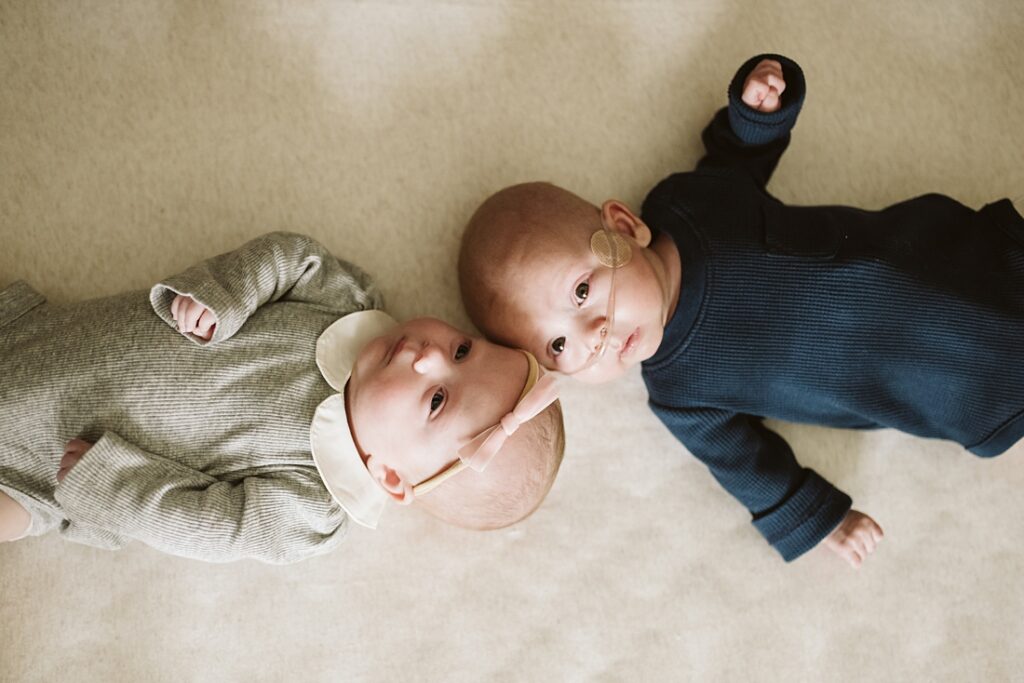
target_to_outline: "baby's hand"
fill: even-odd
[[[178,294],[171,303],[171,315],[175,320],[179,331],[186,334],[190,333],[208,342],[213,336],[217,322],[216,318],[211,311],[188,296]]]
[[[868,555],[874,552],[877,545],[882,539],[884,534],[880,526],[870,517],[858,511],[851,509],[837,527],[824,539],[823,544],[831,551],[844,559],[855,568],[859,568]]]
[[[68,473],[88,451],[92,447],[92,443],[76,438],[67,443],[63,456],[59,464],[59,469],[57,475],[58,483],[62,482]]]
[[[786,87],[781,64],[777,60],[765,59],[758,63],[745,80],[741,97],[742,101],[750,107],[756,110],[768,113],[777,111],[780,107],[780,98]]]

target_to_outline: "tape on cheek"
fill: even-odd
[[[590,247],[593,253],[604,266],[615,269],[625,266],[630,262],[632,255],[632,250],[630,245],[622,235],[608,230],[602,229],[593,232],[590,242]]]

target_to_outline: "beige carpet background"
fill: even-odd
[[[758,51],[779,51],[803,63],[810,91],[792,143],[770,188],[795,203],[850,203],[874,209],[925,191],[942,191],[976,207],[999,196],[1024,197],[1024,6],[1018,0],[881,2],[701,0],[194,2],[56,2],[0,0],[0,286],[25,278],[58,302],[138,288],[272,228],[306,231],[377,276],[397,317],[433,314],[465,325],[453,269],[461,226],[479,201],[501,186],[530,179],[552,179],[596,201],[615,195],[637,206],[647,188],[669,172],[690,169],[700,154],[699,136],[740,62]],[[831,478],[884,526],[888,539],[861,572],[817,552],[786,566],[762,540],[742,510],[648,412],[639,375],[597,390],[572,389],[565,399],[569,445],[562,473],[546,505],[530,520],[508,531],[481,535],[447,528],[409,509],[392,509],[377,533],[355,529],[339,552],[294,566],[208,565],[163,556],[140,545],[115,554],[46,538],[0,546],[0,681],[256,681],[1024,680],[1018,661],[1024,641],[1024,444],[994,461],[981,461],[953,445],[886,432],[860,433],[781,425],[801,460]]]

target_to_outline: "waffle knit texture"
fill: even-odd
[[[0,487],[32,512],[31,535],[56,529],[68,539],[100,547],[119,548],[133,539],[175,555],[217,562],[248,558],[274,563],[290,563],[332,549],[344,536],[347,518],[323,486],[309,452],[309,426],[316,406],[332,392],[315,364],[315,343],[323,329],[349,312],[382,306],[380,295],[368,277],[356,267],[338,260],[308,236],[275,232],[250,241],[237,250],[208,260],[143,291],[63,306],[51,305],[23,281],[0,292],[0,455]],[[217,330],[209,343],[177,332],[169,308],[177,293],[186,294],[207,306],[218,318]],[[96,443],[58,485],[55,477],[66,441],[77,436]]]
[[[786,441],[763,425],[762,418],[858,429],[892,427],[919,436],[954,440],[979,456],[996,456],[1024,436],[1024,220],[1005,199],[975,211],[943,195],[926,195],[875,212],[836,206],[786,207],[764,189],[788,142],[805,94],[804,76],[796,63],[778,55],[758,55],[742,66],[729,88],[729,107],[718,112],[703,134],[706,154],[694,172],[670,176],[652,190],[643,204],[643,218],[652,229],[670,234],[683,259],[680,304],[667,324],[662,345],[642,366],[652,409],[684,445],[707,466],[723,487],[749,509],[755,526],[787,562],[814,547],[837,526],[851,506],[851,499],[811,469],[800,467]],[[751,110],[738,99],[745,76],[766,56],[782,62],[787,85],[780,110],[769,115]]]

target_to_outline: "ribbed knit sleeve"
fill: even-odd
[[[68,473],[54,494],[71,523],[104,530],[108,534],[139,540],[156,549],[176,555],[215,562],[251,558],[274,564],[291,563],[333,549],[344,535],[345,513],[332,501],[311,465],[308,473],[285,470],[226,482],[162,456],[145,451],[108,431]]]
[[[806,88],[802,71],[796,63],[781,55],[763,54],[749,59],[737,72],[728,89],[729,107],[719,110],[701,136],[707,153],[698,163],[698,168],[713,167],[736,169],[749,175],[763,189],[767,184],[790,140],[790,132],[797,120],[803,101]],[[786,87],[781,99],[781,106],[778,111],[769,113],[754,110],[742,102],[742,88],[747,75],[762,59],[775,59],[782,64]]]
[[[750,511],[756,528],[788,563],[815,546],[838,525],[850,508],[852,500],[812,470],[799,465],[787,443],[779,436],[765,427],[759,418],[718,409],[682,409],[663,406],[651,402],[652,409],[678,439],[705,465],[720,484]]]
[[[59,532],[64,539],[85,545],[110,550],[119,550],[130,543],[131,539],[98,527],[79,521],[63,519]]]
[[[176,327],[169,309],[176,294],[188,295],[216,315],[217,323],[212,339],[208,342],[190,334],[189,338],[199,345],[216,344],[233,336],[260,305],[280,300],[306,302],[341,315],[354,311],[383,307],[382,297],[370,278],[356,266],[337,259],[322,245],[310,237],[296,233],[274,232],[253,239],[236,250],[209,259],[155,285],[150,292],[150,300],[155,312],[172,327]]]

